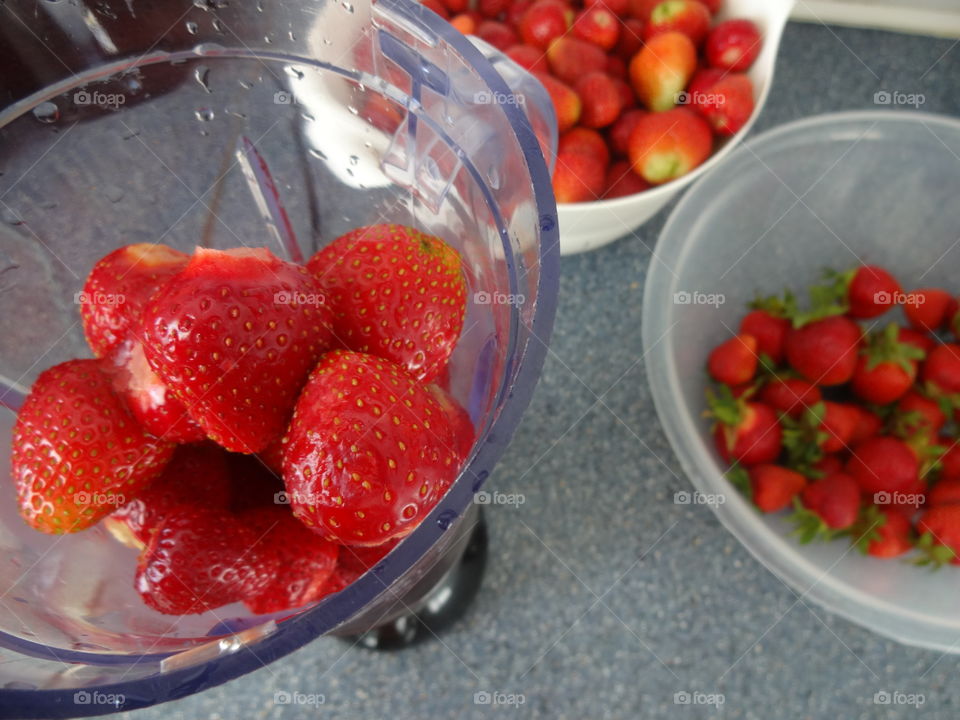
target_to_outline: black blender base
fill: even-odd
[[[480,511],[477,523],[473,529],[462,557],[420,603],[418,611],[400,616],[391,621],[357,635],[340,636],[340,639],[370,650],[398,650],[413,646],[442,633],[464,614],[477,595],[481,586],[488,553],[488,534],[484,515]]]

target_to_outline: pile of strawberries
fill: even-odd
[[[738,334],[714,348],[707,361],[709,375],[720,385],[707,391],[715,443],[721,457],[733,466],[727,476],[765,513],[791,508],[801,542],[846,535],[863,551],[878,557],[895,557],[917,548],[919,564],[960,563],[960,344],[960,315],[956,298],[941,288],[924,288],[905,293],[892,274],[877,266],[863,266],[844,273],[826,273],[824,282],[811,289],[809,309],[801,308],[792,294],[758,300],[741,322]],[[902,309],[905,325],[880,317],[896,306]]]
[[[107,255],[94,266],[79,297],[84,333],[95,358],[70,360],[41,372],[18,412],[12,443],[12,472],[22,517],[33,527],[47,533],[76,533],[103,520],[116,537],[141,551],[134,585],[148,606],[168,614],[198,613],[241,600],[256,614],[300,607],[342,589],[384,556],[423,519],[450,486],[472,446],[475,433],[469,417],[439,384],[463,327],[467,291],[458,253],[438,238],[395,224],[358,228],[340,237],[301,266],[278,258],[264,248],[196,249],[192,257],[164,245],[126,245]]]
[[[745,125],[755,109],[754,89],[746,72],[761,51],[762,37],[754,22],[736,18],[713,24],[713,16],[720,10],[721,0],[493,0],[422,0],[424,4],[448,20],[461,32],[478,36],[503,52],[541,81],[553,100],[561,133],[553,185],[558,203],[573,203],[631,195],[684,175],[703,163],[712,153],[715,138],[731,137]]]

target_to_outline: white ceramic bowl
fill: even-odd
[[[756,92],[756,107],[750,120],[737,134],[725,141],[705,163],[685,176],[635,195],[608,200],[558,205],[561,243],[561,254],[568,255],[596,249],[630,233],[651,218],[681,190],[697,178],[719,164],[748,132],[762,109],[772,85],[775,62],[784,26],[795,0],[726,0],[718,19],[746,18],[755,22],[762,32],[764,41],[762,51],[748,73]]]
[[[923,286],[957,288],[959,205],[955,197],[960,183],[960,121],[949,117],[901,111],[860,111],[817,116],[787,124],[751,139],[693,186],[674,209],[661,234],[646,280],[642,325],[648,377],[660,420],[684,471],[703,496],[722,496],[726,501],[713,507],[720,520],[760,561],[796,590],[800,602],[816,602],[851,620],[907,644],[960,654],[960,566],[932,571],[893,559],[863,556],[844,541],[799,545],[784,514],[761,514],[728,483],[704,418],[707,354],[739,324],[749,300],[790,289],[799,294],[818,279],[824,266],[846,269],[864,261],[889,268],[907,290]]]

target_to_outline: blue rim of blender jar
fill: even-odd
[[[538,285],[528,341],[518,348],[521,318],[517,312],[511,318],[509,363],[502,376],[509,381],[502,384],[502,406],[475,444],[469,460],[446,495],[412,533],[376,567],[348,587],[310,609],[279,623],[274,631],[253,644],[193,666],[125,682],[96,686],[98,692],[122,694],[126,700],[122,707],[74,704],[74,693],[85,688],[53,689],[0,689],[0,717],[71,717],[81,710],[96,715],[122,710],[132,710],[188,696],[261,668],[344,623],[414,565],[436,543],[453,521],[462,515],[505,450],[531,398],[544,362],[558,302],[560,260],[559,231],[550,175],[532,127],[518,104],[499,104],[513,128],[531,178],[539,232]],[[478,49],[441,17],[412,0],[378,0],[439,38],[468,62],[492,91],[509,95],[511,90]],[[60,92],[48,87],[0,112],[2,124],[21,114],[20,108],[26,104],[33,105]],[[517,271],[505,230],[501,230],[512,284]],[[58,651],[59,658],[92,661],[96,656]],[[148,664],[163,656],[138,658]],[[59,84],[72,87],[76,79]],[[30,655],[44,655],[22,647]],[[137,656],[129,656],[129,661],[137,664]]]

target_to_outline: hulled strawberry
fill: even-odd
[[[230,501],[230,483],[226,451],[212,443],[207,444],[185,445],[177,447],[172,458],[158,478],[145,490],[125,505],[112,513],[104,522],[113,535],[124,543],[141,549],[148,541],[151,533],[170,511],[181,505],[192,504],[200,507],[226,509]]]
[[[260,451],[283,431],[289,412],[311,368],[330,342],[331,313],[321,288],[305,269],[279,259],[263,248],[222,251],[198,248],[187,267],[164,285],[145,307],[143,341],[146,358],[164,383],[185,406],[210,439],[233,451],[248,453]]]
[[[128,334],[139,325],[143,309],[153,292],[185,267],[189,259],[187,255],[162,244],[145,243],[124,246],[110,253],[96,263],[87,278],[82,292],[79,296],[81,320],[85,336],[92,351],[99,357],[106,356],[127,338]]]
[[[300,607],[320,599],[327,594],[327,586],[337,564],[338,546],[325,540],[296,519],[287,507],[275,505],[253,508],[240,515],[239,520],[257,533],[260,544],[275,553],[280,562],[279,570],[266,587],[256,594],[245,599],[246,606],[253,612],[259,614],[277,612]]]
[[[139,494],[160,474],[173,452],[173,445],[153,437],[137,423],[122,401],[113,391],[102,360],[81,359],[66,362],[48,369],[38,377],[18,413],[13,432],[11,470],[17,492],[20,512],[29,525],[41,531],[58,534],[83,530]]]
[[[164,614],[197,614],[248,598],[256,597],[265,590],[276,577],[280,567],[280,561],[272,547],[265,544],[259,534],[246,526],[228,512],[189,505],[184,505],[171,510],[152,535],[138,562],[134,586],[148,606]]]
[[[378,545],[407,535],[433,507],[456,477],[461,461],[448,417],[431,393],[400,366],[375,356],[347,351],[336,351],[326,354],[315,368],[297,403],[284,443],[284,479],[295,515],[326,538],[348,545]]]
[[[376,225],[356,229],[340,237],[311,258],[307,265],[328,294],[335,313],[334,334],[347,349],[378,355],[399,364],[420,380],[428,381],[436,376],[446,364],[461,333],[465,316],[466,290],[459,253],[440,239],[401,225]]]

